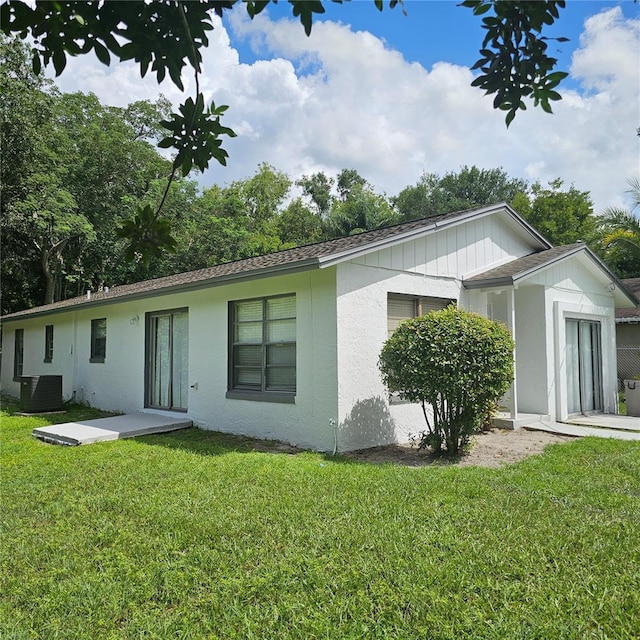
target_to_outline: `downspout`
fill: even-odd
[[[509,327],[514,342],[513,355],[513,383],[512,404],[510,418],[517,421],[518,413],[517,409],[518,405],[517,382],[517,375],[516,371],[517,367],[515,337],[516,339],[516,327],[515,304],[515,286],[509,289],[509,296],[507,300],[507,308]]]
[[[73,311],[73,328],[72,335],[73,333],[72,343],[70,347],[71,364],[72,372],[72,400],[77,403],[77,387],[78,383],[77,374],[77,312]]]

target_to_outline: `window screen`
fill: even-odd
[[[435,311],[444,309],[451,304],[456,304],[455,300],[445,298],[412,296],[399,294],[388,294],[387,318],[388,337],[396,330],[402,321],[423,315],[431,311]]]
[[[45,347],[44,362],[48,363],[52,362],[53,356],[53,347],[54,329],[54,325],[45,325]]]
[[[105,362],[106,354],[107,322],[105,318],[91,320],[91,349],[90,362]]]
[[[294,393],[296,389],[296,297],[293,295],[233,302],[230,306],[231,317],[230,373],[229,390],[242,390],[258,392],[277,392]]]

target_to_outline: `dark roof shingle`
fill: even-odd
[[[222,264],[206,268],[124,285],[110,287],[108,291],[93,292],[90,298],[82,296],[6,315],[3,319],[15,319],[58,312],[73,308],[106,304],[124,299],[133,299],[153,295],[193,289],[224,283],[231,280],[256,277],[319,267],[352,257],[360,251],[375,250],[395,241],[406,239],[450,225],[458,224],[468,219],[504,211],[513,218],[539,247],[550,247],[549,243],[505,203],[498,204],[419,219],[349,236]]]
[[[525,256],[471,277],[464,280],[464,287],[469,288],[478,288],[503,285],[510,285],[527,274],[549,265],[582,249],[587,245],[580,242],[574,244],[555,247]]]
[[[636,322],[640,323],[640,304],[634,308],[628,309],[616,309],[615,315],[616,317],[616,321],[627,322]],[[623,279],[622,282],[636,297],[640,299],[640,278],[632,278],[628,279]]]

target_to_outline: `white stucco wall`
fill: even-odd
[[[553,349],[553,337],[549,329],[546,307],[545,288],[539,285],[523,286],[515,291],[515,332],[516,354],[517,406],[518,412],[537,414],[545,416],[549,415],[549,409],[554,382],[553,371],[553,359],[549,362],[548,348]]]
[[[566,330],[566,321],[569,318],[599,321],[601,328],[602,363],[602,388],[603,412],[608,413],[617,413],[617,386],[615,330],[615,302],[613,293],[608,289],[610,282],[603,272],[585,255],[579,254],[559,262],[527,279],[527,284],[542,285],[545,291],[545,302],[544,306],[547,350],[547,363],[546,370],[549,413],[555,420],[566,420],[568,416],[567,401]]]
[[[20,397],[20,383],[13,380],[14,362],[15,330],[22,328],[24,333],[23,375],[63,375],[63,395],[67,398],[71,396],[73,386],[70,381],[71,377],[73,358],[72,350],[73,342],[73,322],[70,314],[59,320],[51,318],[41,320],[35,319],[22,321],[18,323],[5,322],[3,326],[2,345],[2,358],[1,381],[2,392],[10,396]],[[44,362],[45,354],[45,325],[54,324],[54,342],[53,357],[51,362]]]
[[[454,278],[432,277],[389,269],[369,267],[360,264],[346,263],[339,265],[337,275],[338,362],[339,376],[338,400],[339,422],[339,450],[344,451],[397,442],[407,442],[410,434],[417,434],[427,428],[420,406],[406,403],[391,404],[378,367],[379,354],[387,337],[387,293],[395,293],[458,299],[460,295],[460,282]]]
[[[392,293],[455,299],[460,306],[483,314],[487,313],[487,296],[485,292],[464,290],[461,283],[464,276],[532,253],[531,239],[524,236],[520,227],[504,213],[497,213],[443,230],[340,264],[337,273],[337,286],[339,445],[340,450],[356,449],[394,442],[403,442],[427,428],[420,405],[390,403],[378,367],[378,357],[387,335],[387,295]]]
[[[24,375],[63,374],[63,396],[107,410],[129,412],[144,411],[145,313],[180,308],[189,308],[189,385],[198,385],[189,389],[187,416],[200,427],[264,438],[274,438],[297,445],[323,450],[333,450],[335,433],[332,424],[337,418],[335,268],[271,278],[78,310],[28,320],[7,322],[4,327],[2,380],[3,392],[19,397],[19,383],[13,381],[13,337],[15,328],[24,328]],[[227,399],[228,301],[241,299],[295,293],[297,310],[297,392],[294,404]],[[107,342],[105,363],[89,363],[91,319],[107,317]],[[54,324],[54,355],[52,364],[43,363],[45,324]]]

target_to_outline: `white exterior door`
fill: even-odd
[[[587,320],[566,319],[567,386],[568,414],[595,412],[602,410],[602,371],[601,348],[601,329],[600,322]]]

